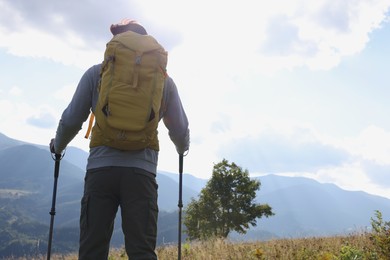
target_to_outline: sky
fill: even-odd
[[[169,52],[168,73],[175,81],[190,123],[191,143],[189,152],[184,161],[184,172],[205,179],[211,178],[213,166],[224,159],[237,164],[254,176],[273,174],[308,177],[323,183],[333,183],[344,189],[362,191],[390,198],[390,101],[389,71],[390,43],[390,0],[326,0],[264,1],[248,0],[234,1],[128,0],[94,1],[58,0],[46,1],[0,0],[0,132],[11,138],[46,145],[54,135],[62,112],[67,106],[82,75],[89,67],[102,61],[106,44],[111,38],[109,26],[125,18],[137,19]],[[178,173],[178,156],[163,124],[159,125],[159,135],[161,147],[158,170]],[[88,151],[88,140],[84,139],[86,128],[86,124],[70,145]]]

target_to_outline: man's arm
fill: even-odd
[[[165,90],[166,92],[164,97],[165,99],[165,104],[163,116],[163,121],[169,132],[170,139],[172,140],[176,147],[177,153],[182,154],[189,149],[190,136],[189,133],[189,123],[185,112],[180,99],[177,88],[174,82],[170,77],[166,81]]]
[[[87,119],[92,107],[92,100],[94,87],[98,80],[99,71],[97,66],[93,66],[85,72],[80,81],[75,92],[71,101],[68,106],[64,111],[59,122],[54,143],[54,149],[57,154],[62,152],[78,133],[82,126],[82,125]]]

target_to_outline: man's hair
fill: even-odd
[[[111,25],[110,29],[113,35],[119,34],[128,31],[132,31],[139,34],[143,35],[147,35],[147,33],[144,27],[137,22],[133,20],[128,20],[119,24]]]

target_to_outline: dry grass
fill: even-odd
[[[333,260],[337,259],[346,260],[358,259],[377,260],[385,260],[390,259],[390,256],[384,256],[379,254],[379,250],[373,242],[371,234],[367,233],[349,235],[347,236],[321,237],[294,239],[278,239],[261,242],[249,242],[235,243],[220,239],[214,239],[206,241],[191,242],[182,244],[182,260],[235,260],[242,259],[249,260],[253,259],[270,260],[278,259],[287,260]],[[177,259],[178,254],[177,245],[157,247],[157,253],[160,260],[168,260]],[[109,260],[120,260],[127,259],[124,249],[111,249]],[[77,255],[53,255],[52,260],[77,260]],[[36,260],[47,259],[44,257],[39,258],[18,258],[18,260]]]
[[[184,244],[182,248],[182,260],[202,260],[249,259],[284,259],[288,260],[299,259],[317,259],[322,260],[341,259],[341,248],[364,252],[374,252],[375,248],[370,241],[369,236],[364,234],[345,237],[311,238],[299,239],[288,239],[272,240],[264,242],[231,243],[227,241],[218,239],[211,241]],[[158,255],[160,260],[171,259],[177,259],[177,247],[167,247],[157,248]],[[371,244],[373,248],[368,248]],[[355,258],[359,260],[364,258]]]
[[[370,234],[364,233],[347,236],[343,236],[293,239],[281,239],[262,242],[249,242],[235,243],[220,239],[187,243],[182,244],[182,260],[233,260],[242,259],[249,260],[254,259],[269,260],[273,259],[298,260],[324,260],[343,259],[347,260],[358,259],[390,259],[390,256],[380,256],[375,245],[372,242]],[[160,260],[168,260],[177,259],[178,253],[176,244],[157,248],[157,253]],[[128,259],[123,249],[111,250],[110,260]],[[72,260],[76,260],[77,256],[57,256],[52,259]]]

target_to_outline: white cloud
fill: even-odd
[[[31,125],[36,127],[41,128],[51,129],[57,126],[57,121],[55,117],[51,114],[47,112],[42,112],[42,110],[39,114],[31,116],[32,117],[27,118],[26,122]]]
[[[1,1],[2,13],[2,17],[13,17],[8,21],[0,24],[0,33],[2,40],[0,43],[0,47],[7,49],[8,53],[13,55],[22,57],[45,58],[68,65],[73,65],[82,68],[87,68],[92,64],[100,62],[102,58],[102,50],[96,49],[96,42],[90,43],[79,33],[66,26],[63,22],[63,18],[58,14],[53,14],[51,20],[46,22],[45,26],[53,26],[61,29],[61,34],[55,34],[46,27],[34,26],[34,21],[30,21],[24,15],[23,10],[17,10],[11,4]],[[104,42],[100,45],[104,48]]]
[[[38,107],[34,107],[24,102],[13,102],[4,99],[0,99],[0,111],[10,111],[10,113],[1,113],[1,117],[0,132],[6,135],[19,140],[40,144],[46,144],[55,132],[55,125],[53,125],[53,118],[59,118],[59,114],[54,110],[46,105],[42,105]],[[33,118],[32,125],[26,123]],[[40,123],[38,128],[36,123]]]
[[[40,30],[36,28],[25,26],[21,31],[11,32],[6,33],[0,26],[0,34],[7,34],[7,37],[3,37],[0,43],[0,47],[7,48],[9,53],[16,56],[39,58],[45,58],[68,65],[73,65],[82,68],[87,68],[92,64],[99,63],[102,58],[102,50],[89,49],[83,41],[83,40],[75,35],[65,33],[63,38],[59,38],[46,32]]]
[[[183,35],[181,46],[174,49],[170,54],[170,66],[184,66],[191,72],[213,72],[214,77],[221,79],[225,76],[240,75],[248,73],[263,74],[271,74],[283,69],[291,69],[304,66],[314,70],[328,70],[336,67],[345,56],[350,56],[362,51],[369,40],[370,33],[382,24],[389,5],[388,1],[375,1],[369,4],[364,1],[346,2],[338,3],[325,1],[290,1],[287,5],[286,1],[273,1],[267,4],[267,8],[260,8],[258,1],[242,1],[238,4],[215,1],[211,4],[207,2],[207,8],[199,1],[187,8],[183,4],[177,3],[177,8],[182,11],[173,13],[167,22],[167,26],[175,26]],[[152,19],[166,21],[156,13]],[[150,4],[147,0],[143,5],[147,8]],[[158,9],[160,14],[166,13]],[[169,8],[168,4],[164,8]]]
[[[368,41],[369,34],[383,22],[389,4],[387,0],[345,2],[315,1],[302,0],[298,1],[273,1],[265,8],[257,1],[248,0],[237,2],[215,1],[199,1],[191,4],[172,0],[159,4],[153,1],[137,1],[133,3],[134,7],[141,8],[148,17],[144,20],[151,21],[157,26],[171,28],[182,35],[181,46],[188,46],[184,51],[195,66],[188,69],[225,70],[227,74],[251,70],[255,67],[259,73],[272,72],[279,69],[306,66],[312,69],[329,69],[337,65],[342,57],[360,52]],[[69,65],[74,65],[83,68],[101,61],[105,41],[103,36],[97,37],[92,44],[84,26],[75,27],[66,15],[58,11],[45,18],[50,25],[40,28],[27,21],[22,10],[16,10],[12,5],[2,2],[3,12],[8,15],[13,15],[14,22],[24,25],[13,29],[0,25],[0,34],[6,35],[0,45],[8,49],[13,55],[48,58]],[[60,35],[57,30],[54,35],[53,28],[62,28]],[[143,16],[138,13],[137,18],[142,21]],[[95,21],[100,27],[102,22]],[[173,5],[177,11],[172,11]],[[234,62],[219,62],[225,60]],[[88,24],[94,23],[88,20]]]
[[[14,86],[9,90],[9,94],[13,96],[19,96],[23,94],[23,90],[19,87],[18,86]]]
[[[70,102],[76,89],[78,83],[73,83],[75,84],[71,84],[64,86],[56,91],[53,96],[57,99],[65,102],[68,103]]]
[[[272,48],[271,57],[285,57],[282,61],[291,60],[283,66],[283,63],[274,64],[275,68],[290,68],[293,66],[298,66],[305,65],[312,69],[328,70],[338,65],[343,56],[348,56],[361,52],[369,39],[369,35],[374,29],[378,28],[385,18],[385,14],[389,6],[388,1],[377,1],[369,2],[365,1],[343,2],[317,1],[302,1],[302,6],[298,4],[290,12],[280,13],[272,19],[279,17],[274,24],[270,23],[268,28],[266,42],[269,47],[264,50],[267,51]],[[295,64],[291,62],[295,60]]]
[[[363,158],[366,160],[370,160],[375,162],[379,164],[390,164],[390,132],[386,131],[379,127],[371,125],[362,130],[362,131],[357,137],[347,138],[342,142],[346,148],[350,153]]]
[[[300,127],[296,127],[291,134],[281,132],[276,128],[271,128],[265,129],[256,135],[240,137],[233,137],[221,147],[218,152],[221,156],[230,158],[243,164],[255,173],[275,173],[288,171],[293,172],[313,172],[319,169],[336,167],[349,160],[349,155],[345,150],[323,143],[320,139],[316,139],[309,129]]]

